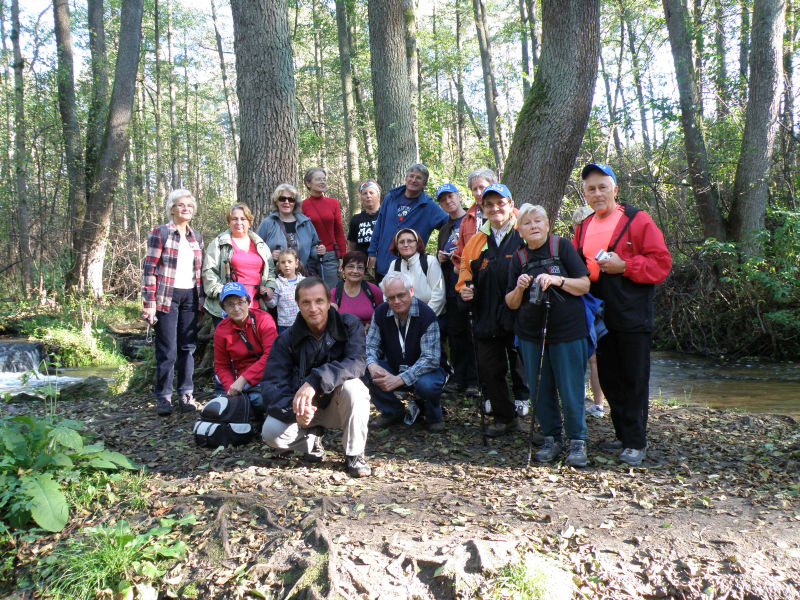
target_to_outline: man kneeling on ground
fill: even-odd
[[[353,477],[369,476],[371,471],[364,457],[369,415],[369,392],[360,378],[365,372],[365,338],[363,325],[357,317],[337,312],[330,304],[330,290],[319,277],[309,277],[296,284],[295,297],[300,312],[292,326],[278,337],[273,346],[267,362],[262,388],[268,415],[262,430],[262,439],[273,448],[301,452],[308,462],[322,462],[325,452],[322,443],[325,428],[342,428],[346,470]]]
[[[402,402],[394,395],[394,391],[408,391],[413,389],[419,400],[428,431],[435,433],[443,431],[444,427],[440,399],[445,380],[445,372],[440,366],[440,334],[436,315],[433,310],[415,297],[411,279],[406,272],[389,271],[383,280],[385,302],[376,308],[367,337],[367,363],[369,390],[374,404],[382,414],[374,425],[379,428],[385,428],[403,420],[404,410]]]

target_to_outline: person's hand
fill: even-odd
[[[321,243],[316,246],[316,249],[318,256],[323,256],[326,252],[326,246]]]
[[[385,377],[389,373],[384,369],[377,363],[373,362],[367,367],[373,380],[377,378]]]
[[[471,301],[474,297],[474,289],[472,285],[464,285],[461,289],[460,293],[462,300],[466,302]]]
[[[616,252],[608,252],[608,257],[602,260],[597,261],[601,271],[610,274],[619,274],[624,273],[626,267],[626,263]]]
[[[142,312],[142,317],[145,321],[151,325],[154,325],[155,321],[156,307],[151,307],[149,308],[144,308]]]
[[[537,275],[536,280],[540,285],[543,291],[552,286],[558,287],[561,283],[563,277],[544,273]]]
[[[276,249],[272,251],[272,255],[273,261],[277,262],[279,254],[280,254],[280,249]]]
[[[366,269],[369,270],[374,270],[376,265],[376,257],[374,256],[369,256],[367,260]]]
[[[228,396],[233,396],[241,394],[248,382],[242,375],[236,379],[232,385],[228,388],[227,393]]]
[[[302,426],[307,426],[313,420],[317,407],[313,405],[313,400],[316,394],[315,390],[310,384],[306,382],[297,391],[293,399],[293,410],[295,414],[297,422]]]
[[[404,385],[405,384],[401,377],[393,375],[375,363],[372,363],[369,368],[373,383],[378,386],[381,390],[389,392],[394,390]]]
[[[452,255],[442,250],[437,251],[437,257],[440,263],[444,263],[450,260],[450,256]]]
[[[274,291],[271,287],[261,286],[260,289],[261,296],[264,297],[266,301],[271,301],[274,295]]]
[[[517,287],[523,290],[528,288],[531,284],[532,278],[530,275],[525,274],[521,274],[518,278],[517,283]]]

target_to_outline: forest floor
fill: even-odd
[[[129,502],[74,514],[66,531],[21,544],[20,556],[29,569],[59,541],[83,527],[123,518],[142,531],[161,517],[194,513],[199,519],[188,534],[189,553],[160,580],[160,598],[427,598],[504,597],[488,594],[487,582],[507,564],[545,555],[566,573],[566,592],[544,597],[624,598],[800,598],[800,425],[788,417],[656,404],[651,408],[648,456],[642,468],[626,468],[613,454],[600,452],[599,442],[614,436],[610,419],[588,417],[590,466],[578,470],[562,464],[525,466],[527,446],[525,433],[482,443],[474,404],[448,399],[446,433],[432,436],[416,426],[369,432],[367,455],[374,475],[353,480],[343,471],[340,440],[335,431],[326,436],[327,459],[319,465],[307,465],[296,459],[279,459],[260,441],[241,447],[214,451],[198,448],[191,437],[195,416],[182,413],[159,419],[148,396],[130,395],[59,403],[58,413],[81,420],[107,445],[147,467],[143,489],[148,507],[136,511]],[[31,409],[11,404],[5,408],[12,413]]]

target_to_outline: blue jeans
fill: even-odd
[[[174,289],[169,312],[156,311],[157,321],[155,325],[155,350],[156,370],[155,397],[171,400],[173,389],[173,369],[177,371],[177,391],[179,396],[193,392],[193,373],[194,365],[193,356],[197,343],[197,321],[199,306],[196,289]]]
[[[330,289],[334,288],[339,280],[338,273],[339,261],[335,251],[327,251],[323,256],[319,257],[321,276]]]
[[[541,378],[536,406],[536,417],[541,427],[543,435],[561,439],[562,435],[562,421],[558,401],[560,396],[563,413],[563,429],[568,439],[586,440],[587,430],[585,421],[584,390],[584,375],[587,364],[587,339],[582,339],[560,343],[546,343]],[[542,345],[540,341],[531,341],[519,339],[519,346],[529,383],[532,402],[537,378]]]
[[[427,424],[443,421],[440,399],[445,380],[445,372],[441,367],[423,375],[411,386],[403,386],[394,391],[413,391],[419,400]],[[370,392],[372,402],[384,416],[400,419],[404,414],[404,407],[403,402],[396,398],[393,392],[385,392],[372,382],[368,369],[364,377]],[[386,361],[380,360],[377,364],[390,373],[397,374]]]

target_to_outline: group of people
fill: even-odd
[[[425,193],[429,171],[419,163],[408,168],[405,184],[389,191],[382,200],[379,185],[370,179],[360,186],[363,210],[351,220],[346,242],[337,199],[326,197],[327,181],[324,169],[308,169],[303,180],[311,195],[302,202],[294,185],[280,184],[272,195],[272,211],[253,233],[253,214],[244,204],[233,204],[227,216],[229,228],[204,248],[201,235],[189,226],[197,205],[188,190],[174,190],[167,199],[168,222],[150,233],[143,282],[144,318],[156,328],[156,410],[161,416],[172,412],[173,369],[177,372],[178,409],[197,410],[191,385],[197,321],[202,306],[214,319],[215,374],[219,391],[229,395],[245,394],[262,422],[261,438],[280,453],[300,452],[310,462],[324,458],[323,436],[326,428],[342,428],[346,470],[355,478],[371,474],[364,455],[371,401],[381,415],[370,426],[378,429],[418,422],[433,434],[444,430],[441,396],[446,392],[482,398],[479,407],[493,418],[484,434],[492,438],[517,431],[531,400],[542,437],[534,458],[543,463],[557,460],[566,449],[566,463],[580,468],[588,463],[584,378],[590,360],[598,366],[591,379],[595,400],[604,392],[617,436],[603,447],[620,452],[620,460],[636,467],[646,456],[650,338],[653,330],[653,289],[669,272],[672,262],[662,234],[647,213],[617,201],[617,178],[609,166],[592,162],[581,173],[587,210],[576,213],[572,241],[552,234],[546,209],[528,203],[516,208],[510,190],[485,168],[471,173],[467,182],[476,202],[466,211],[456,186],[448,182],[436,189],[435,200]],[[588,293],[605,302],[606,335],[596,338]],[[436,254],[425,253],[432,230],[439,230]]]

